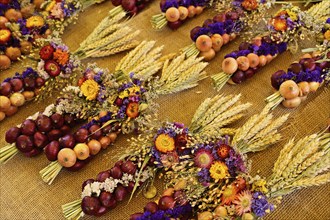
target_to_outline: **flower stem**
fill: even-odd
[[[229,79],[230,79],[231,75],[226,74],[223,72],[216,74],[212,76],[211,77],[214,83],[215,88],[216,86],[217,91],[221,90],[222,88]]]
[[[61,171],[62,167],[58,162],[59,161],[53,161],[46,167],[39,172],[44,182],[45,182],[49,185],[53,184],[52,183],[59,173]]]
[[[160,13],[162,14],[159,14],[152,16],[151,21],[152,27],[155,29],[159,30],[163,28],[167,23],[167,21],[166,17],[164,13]]]
[[[265,99],[265,102],[269,103],[273,103],[272,104],[271,110],[274,110],[284,99],[281,95],[279,91],[277,91],[277,92],[269,96]]]
[[[0,148],[0,164],[4,164],[8,161],[18,153],[18,149],[16,148],[15,143],[8,145],[2,148]]]
[[[79,199],[72,202],[62,205],[62,211],[66,219],[78,219],[82,216],[83,212],[81,206],[82,199]]]
[[[197,56],[200,52],[197,48],[195,44],[196,43],[192,43],[192,44],[187,46],[182,49],[182,52],[185,53],[187,58],[188,58],[192,56]]]

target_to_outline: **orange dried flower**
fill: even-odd
[[[324,38],[329,41],[330,41],[330,30],[327,30],[324,34]]]
[[[255,0],[244,0],[242,3],[242,7],[247,10],[249,11],[257,9],[258,5],[258,2]]]
[[[54,59],[61,65],[65,65],[68,62],[69,58],[69,54],[66,52],[60,49],[56,49],[56,50],[53,55]]]
[[[276,31],[286,31],[287,29],[287,24],[285,19],[279,18],[274,18],[272,21],[272,23]]]

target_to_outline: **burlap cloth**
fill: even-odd
[[[98,173],[111,167],[116,160],[116,156],[127,147],[126,140],[128,136],[121,135],[117,140],[116,144],[95,157],[81,172],[70,172],[63,170],[50,187],[44,183],[39,176],[39,171],[49,163],[43,154],[33,159],[27,158],[20,154],[6,164],[0,166],[0,219],[64,219],[61,210],[61,205],[74,200],[80,197],[82,182],[89,178],[95,178]],[[282,130],[284,139],[277,144],[262,152],[248,155],[253,161],[252,173],[256,174],[259,170],[262,176],[269,176],[273,165],[282,147],[290,138],[295,137],[299,138],[325,128],[330,111],[330,92],[320,90],[314,94],[309,95],[308,99],[295,110],[289,110],[279,107],[273,112],[278,116],[288,112],[292,113],[286,129]],[[303,189],[285,197],[283,201],[273,213],[267,216],[267,219],[281,219],[285,220],[294,219],[330,219],[329,199],[330,195],[330,184],[318,187]],[[177,31],[166,29],[158,33],[150,28],[150,16],[159,13],[159,1],[155,1],[133,19],[130,26],[141,31],[139,39],[156,40],[158,45],[165,45],[164,53],[176,52],[181,48],[191,43],[189,33],[192,28],[201,24],[207,18],[212,16],[213,12],[207,11],[194,20],[188,22]],[[287,68],[290,63],[298,58],[300,54],[292,55],[286,52],[274,60],[271,64],[266,66],[254,77],[240,86],[225,86],[222,92],[226,94],[242,94],[242,101],[249,102],[253,104],[243,121],[253,114],[261,111],[265,104],[263,99],[273,92],[270,85],[270,77],[272,73],[281,68]],[[159,119],[163,120],[178,121],[189,124],[193,114],[199,104],[207,97],[218,94],[212,87],[211,79],[206,79],[196,88],[173,95],[165,96],[158,99],[160,106]],[[66,30],[63,38],[65,42],[73,51],[96,26],[113,6],[109,2],[100,5],[91,7],[80,15],[78,22],[69,26]],[[5,146],[4,135],[5,131],[12,126],[20,123],[28,116],[37,111],[43,110],[46,105],[53,102],[54,97],[41,104],[30,103],[21,108],[19,113],[0,123],[1,128],[0,147]],[[102,219],[122,220],[127,219],[130,214],[141,211],[148,200],[141,195],[134,197],[130,204],[123,202],[113,211],[108,212]],[[237,47],[242,39],[238,39],[226,46],[222,50],[206,69],[209,75],[217,73],[220,69],[223,56]],[[113,70],[116,64],[126,53],[122,53],[115,56],[99,59],[86,60],[85,62],[96,62],[101,66]],[[24,68],[16,63],[13,68],[0,74],[1,81]],[[157,180],[156,185],[161,189],[161,181]]]

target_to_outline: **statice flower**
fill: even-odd
[[[238,52],[240,51],[234,51],[226,55],[225,55],[224,59],[225,58],[231,57],[235,59],[238,57]]]
[[[201,184],[205,183],[209,183],[211,180],[209,169],[205,168],[202,168],[201,171],[199,171],[197,175],[199,178],[199,182],[203,183]]]
[[[165,4],[161,7],[161,11],[164,12],[166,12],[167,9],[173,7],[179,8],[178,7],[179,5],[177,0],[166,0]]]
[[[266,196],[263,193],[259,192],[254,192],[252,196],[252,203],[251,207],[253,212],[259,217],[263,217],[266,213],[274,210],[274,206],[272,204],[268,203]]]
[[[38,77],[38,75],[36,71],[30,67],[29,67],[22,73],[22,77],[24,78],[32,76],[33,77]]]
[[[237,55],[238,56],[247,56],[250,52],[250,50],[242,50],[238,52]]]
[[[208,26],[210,31],[208,31],[212,34],[218,34],[223,35],[225,32],[226,34],[224,24],[223,22],[215,22],[217,23],[209,24]]]
[[[235,150],[231,149],[229,153],[229,157],[225,159],[225,164],[227,165],[229,172],[231,176],[236,176],[238,172],[246,172],[246,167],[244,161],[242,157],[239,153],[235,152]]]
[[[210,31],[211,30],[207,27],[203,27],[199,29],[197,33],[193,36],[193,41],[196,41],[197,38],[202,35],[208,35]]]

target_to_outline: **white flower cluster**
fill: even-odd
[[[44,111],[43,114],[49,117],[53,114],[53,110],[55,106],[56,105],[52,104],[48,106],[47,106]]]
[[[37,71],[40,77],[41,77],[46,80],[50,77],[49,75],[44,69],[45,62],[42,60],[40,62],[39,60],[37,67]]]
[[[84,188],[83,192],[82,193],[82,198],[84,198],[86,196],[91,196],[92,194],[96,194],[98,197],[102,190],[112,193],[113,193],[116,188],[118,184],[122,184],[124,186],[128,186],[129,182],[134,180],[134,176],[130,174],[124,173],[121,179],[115,179],[111,177],[107,178],[104,182],[97,182],[97,181],[90,184],[87,184]]]
[[[166,124],[166,128],[167,128],[172,130],[177,134],[182,134],[184,130],[184,128],[179,128],[172,123],[168,123]],[[164,129],[166,130],[168,129]]]
[[[107,178],[104,182],[98,182],[96,181],[90,184],[87,184],[84,188],[82,192],[81,198],[83,198],[86,196],[92,196],[92,194],[96,194],[96,196],[99,196],[102,190],[112,193],[114,192],[118,184],[120,184],[126,187],[131,181],[135,181],[138,175],[138,171],[137,171],[134,176],[130,174],[126,173],[123,173],[123,175],[121,179],[115,179],[111,177]],[[139,181],[144,182],[152,176],[153,174],[149,169],[142,171]]]
[[[75,94],[79,94],[81,91],[79,87],[77,86],[68,86],[64,88],[63,91],[64,92],[68,92],[69,91],[74,93]]]

